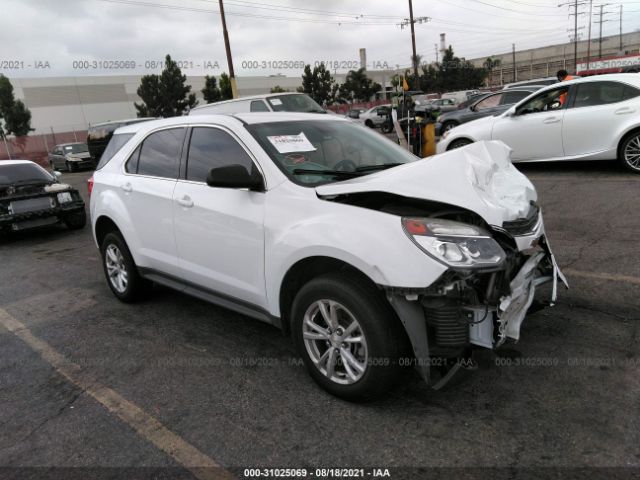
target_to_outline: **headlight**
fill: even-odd
[[[423,218],[403,218],[402,223],[405,233],[426,253],[435,259],[451,267],[470,268],[496,267],[502,263],[506,257],[505,252],[486,230],[475,226],[448,220]]]

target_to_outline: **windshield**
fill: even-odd
[[[78,144],[74,144],[66,145],[62,147],[65,154],[70,153],[81,153],[88,152],[88,148],[86,143],[76,143]]]
[[[267,100],[274,111],[299,112],[321,113],[325,113],[324,109],[311,98],[304,94],[299,94],[297,95],[285,95],[268,97]]]
[[[25,163],[26,164],[0,165],[0,185],[7,185],[32,182],[35,183],[51,183],[54,179],[50,174],[40,167],[35,164]]]
[[[306,120],[255,124],[246,127],[280,169],[296,183],[306,186],[312,186],[365,175],[401,164],[412,162],[419,159],[378,133],[356,123],[341,121]]]

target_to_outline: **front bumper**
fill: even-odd
[[[500,228],[495,231],[496,239],[500,238],[508,257],[498,271],[462,271],[448,270],[433,284],[423,290],[394,288],[387,288],[387,297],[406,329],[416,358],[416,364],[425,380],[430,383],[430,370],[434,358],[459,359],[469,358],[472,346],[494,349],[499,347],[509,339],[516,341],[520,340],[520,329],[526,315],[532,305],[537,290],[541,285],[551,283],[550,306],[556,301],[558,283],[562,283],[568,288],[567,281],[558,266],[545,234],[541,213],[537,209],[526,218],[505,225],[510,231]]]
[[[55,224],[65,219],[67,216],[84,211],[85,206],[83,200],[77,199],[60,204],[55,200],[55,196],[47,196],[52,199],[52,207],[18,213],[0,213],[0,229],[17,231],[47,226]],[[28,198],[38,198],[32,196]],[[22,200],[27,197],[21,197]]]
[[[72,158],[67,159],[67,161],[71,164],[72,164],[79,168],[95,168],[97,164],[96,160],[92,158],[80,159]]]

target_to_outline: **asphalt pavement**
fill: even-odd
[[[91,476],[141,478],[222,478],[229,470],[239,478],[250,478],[244,468],[309,468],[313,478],[324,476],[314,468],[366,468],[365,476],[370,479],[373,467],[388,467],[393,478],[540,478],[558,474],[597,478],[632,478],[640,473],[640,363],[638,329],[640,321],[640,217],[637,213],[640,176],[623,171],[614,163],[582,163],[521,165],[537,187],[551,245],[572,286],[561,291],[557,305],[526,317],[520,340],[498,357],[488,356],[477,371],[463,375],[443,391],[432,391],[413,373],[385,398],[374,403],[352,404],[331,397],[315,385],[295,355],[289,340],[271,326],[158,286],[145,302],[133,305],[120,304],[107,288],[89,226],[79,232],[58,228],[46,232],[24,233],[0,244],[0,478],[66,478]],[[87,173],[63,174],[62,181],[73,184],[86,196]],[[197,471],[200,460],[211,468]]]

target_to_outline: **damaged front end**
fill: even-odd
[[[446,372],[435,385],[440,388],[461,366],[473,365],[472,355],[473,347],[498,348],[509,338],[517,341],[520,337],[520,328],[526,314],[532,307],[537,287],[548,282],[552,284],[551,295],[548,304],[555,302],[558,280],[568,285],[558,267],[545,235],[541,212],[533,203],[527,216],[512,222],[505,222],[502,228],[480,227],[444,219],[403,218],[402,222],[406,232],[416,245],[437,261],[445,263],[449,268],[436,282],[424,289],[386,288],[387,297],[404,324],[411,342],[420,372],[427,382],[432,383],[431,370],[435,359],[446,360],[435,363],[439,366],[448,365]]]

